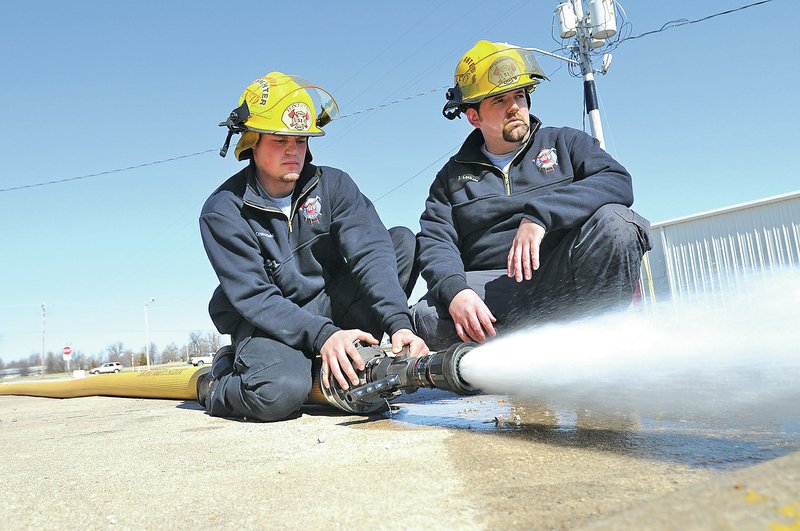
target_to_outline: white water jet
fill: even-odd
[[[747,287],[734,293],[706,295],[691,303],[662,303],[568,323],[545,325],[494,340],[467,353],[460,362],[460,373],[467,382],[489,393],[506,393],[555,406],[637,412],[643,414],[710,415],[724,417],[747,415],[800,418],[800,275],[795,271],[748,282]]]

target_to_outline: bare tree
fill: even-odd
[[[151,342],[149,346],[149,355],[151,364],[158,364],[162,363],[160,354],[157,347],[155,343]],[[142,348],[143,352],[145,352],[145,359],[147,352],[147,348]]]
[[[126,360],[130,360],[132,368],[136,368],[134,365],[136,361],[136,353],[131,349],[126,349],[121,355],[120,361],[124,364]]]
[[[105,350],[108,356],[108,361],[118,361],[119,358],[125,354],[125,348],[122,342],[116,342],[107,346]]]
[[[47,354],[45,358],[45,365],[47,373],[57,373],[65,371],[65,366],[64,361],[62,356],[54,354],[51,350]]]
[[[209,332],[206,336],[208,343],[209,347],[208,352],[215,352],[221,348],[221,337],[218,333],[214,332]]]
[[[189,338],[187,357],[197,356],[201,356],[205,351],[205,341],[201,333],[196,331],[190,333]]]
[[[161,353],[161,357],[162,363],[168,363],[178,361],[182,361],[182,357],[181,350],[173,341],[165,347]]]

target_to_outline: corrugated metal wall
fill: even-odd
[[[800,266],[800,191],[764,200],[656,224],[652,226],[653,248],[645,257],[642,274],[642,293],[645,301],[672,299],[680,300],[701,292],[708,293],[737,286],[747,275]]]

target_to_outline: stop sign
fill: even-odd
[[[72,348],[70,346],[66,346],[64,347],[63,348],[63,356],[64,360],[69,360],[71,357],[72,352]]]

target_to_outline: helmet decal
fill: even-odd
[[[505,86],[517,82],[521,73],[518,63],[510,57],[505,56],[497,59],[493,62],[488,70],[488,78],[489,82],[496,86]]]
[[[465,72],[456,74],[456,84],[476,83],[476,76],[474,75],[476,68],[475,60],[468,56],[465,56],[462,61],[467,66],[467,70]],[[470,82],[470,75],[472,75],[472,79]]]
[[[289,129],[300,131],[306,131],[310,129],[311,125],[311,110],[304,102],[296,102],[288,106],[284,111],[282,115],[282,121]]]
[[[256,82],[261,86],[261,92],[259,100],[258,105],[265,106],[268,100],[269,94],[269,89],[270,89],[268,80],[263,78],[259,78]]]

